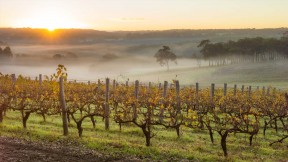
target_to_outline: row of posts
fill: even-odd
[[[211,87],[210,95],[213,99],[214,96],[215,90],[215,84],[213,83],[212,82]],[[267,94],[266,92],[265,90],[266,90],[264,86],[262,89],[262,95],[266,95],[265,94],[268,96],[270,96],[270,89],[268,86],[267,90]],[[223,95],[226,96],[227,94],[227,83],[224,83]],[[250,86],[248,86],[248,96],[251,97],[252,89],[252,87]],[[234,93],[233,93],[235,97],[237,94],[237,86],[235,83],[234,88]],[[242,85],[241,90],[241,94],[244,95],[245,91],[245,87],[246,86]],[[199,85],[197,82],[196,84],[196,96],[198,93],[199,89]],[[260,90],[259,86],[257,86],[257,90]],[[274,91],[276,91],[276,88],[274,88]]]

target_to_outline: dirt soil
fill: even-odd
[[[89,149],[79,146],[69,146],[61,144],[53,143],[49,143],[31,142],[24,140],[15,139],[15,138],[0,137],[0,162],[59,162],[93,162],[112,161],[116,162],[137,161],[142,161],[134,157],[114,157],[110,155],[105,155],[94,150]]]

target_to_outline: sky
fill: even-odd
[[[42,28],[47,28],[51,30],[58,28],[86,28],[99,30],[114,31],[124,30],[128,31],[145,30],[191,29],[212,29],[271,28],[288,27],[288,13],[287,8],[288,4],[288,0],[0,0],[0,27],[10,27],[17,28],[21,27]]]

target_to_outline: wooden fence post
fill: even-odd
[[[250,85],[248,89],[248,93],[249,99],[251,97],[251,93],[252,87]]]
[[[63,77],[60,77],[59,81],[60,89],[60,104],[62,111],[62,116],[63,128],[63,132],[64,136],[67,136],[68,134],[68,126],[67,111],[65,98],[64,89],[64,84]]]
[[[105,129],[108,130],[109,130],[109,118],[110,114],[109,105],[109,88],[110,82],[109,78],[106,78],[106,84],[105,99],[105,116],[104,114],[105,118]]]

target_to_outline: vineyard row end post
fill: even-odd
[[[63,132],[64,136],[67,136],[68,134],[68,126],[67,111],[66,103],[65,99],[64,88],[64,82],[63,77],[61,77],[59,78],[60,90],[60,104],[62,112],[62,116],[63,128]]]
[[[105,120],[105,130],[109,130],[109,123],[110,125],[109,120],[110,113],[109,106],[109,88],[110,82],[109,78],[106,78],[106,84],[105,99],[105,114],[104,112],[105,116],[104,114]]]

